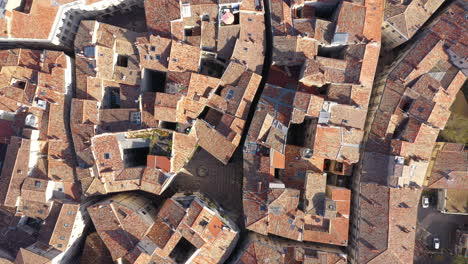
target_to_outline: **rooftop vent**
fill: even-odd
[[[38,121],[36,116],[32,114],[28,114],[25,119],[25,125],[28,126],[32,127],[37,128],[38,124]]]
[[[303,148],[302,150],[301,148],[300,154],[301,152],[301,157],[307,159],[311,158],[313,155],[313,150],[308,148]]]

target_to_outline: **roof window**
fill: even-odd
[[[43,184],[39,181],[35,181],[34,184],[34,186],[40,188],[42,185]]]
[[[110,159],[111,158],[111,154],[109,153],[104,153],[104,158],[106,159]]]
[[[120,55],[120,53],[117,58],[117,66],[124,67],[128,67],[128,57],[124,55]]]
[[[232,98],[234,95],[234,90],[229,90],[227,94],[226,99],[232,99]]]

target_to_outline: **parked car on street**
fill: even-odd
[[[423,196],[422,199],[422,207],[424,208],[428,208],[430,203],[429,201],[429,197],[425,196]]]
[[[439,249],[440,247],[440,242],[439,238],[435,237],[433,240],[433,245],[434,249]]]

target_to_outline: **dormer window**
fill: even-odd
[[[35,181],[34,184],[35,187],[40,188],[42,185],[43,184],[39,181]]]
[[[155,46],[151,46],[150,49],[153,53],[154,52],[156,51],[156,47]]]

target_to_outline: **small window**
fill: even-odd
[[[156,59],[159,60],[161,59],[161,56],[160,55],[156,55]]]
[[[152,56],[150,56],[150,60],[153,60],[155,58]]]
[[[247,33],[247,34],[250,38],[252,35],[251,33]]]
[[[73,212],[72,211],[68,211],[67,214],[69,215],[73,215]]]
[[[65,240],[65,236],[60,236],[59,239],[61,240]]]
[[[104,153],[104,158],[106,159],[110,159],[111,158],[111,154],[109,153]]]
[[[248,51],[248,48],[246,47],[244,47],[244,51]]]
[[[148,58],[147,55],[144,55],[144,59],[146,60]]]
[[[422,113],[424,110],[424,108],[422,107],[418,107],[417,110]]]
[[[117,58],[117,66],[126,67],[128,67],[128,57],[124,55],[120,55],[120,53]]]
[[[43,214],[43,210],[39,210],[37,211],[39,214]]]
[[[43,184],[39,181],[35,181],[34,184],[35,187],[40,188],[42,185]]]
[[[228,100],[232,98],[234,94],[234,90],[229,90],[227,94],[226,99],[228,99]]]
[[[63,225],[66,227],[69,227],[69,224],[67,223]]]
[[[64,246],[62,244],[58,244],[57,246],[58,248],[62,248]]]
[[[28,210],[29,208],[29,207],[25,205],[23,208],[24,210]]]
[[[178,62],[178,59],[177,58],[173,58],[174,63],[175,62]]]
[[[252,18],[248,18],[248,21],[253,21]]]
[[[156,51],[156,47],[155,46],[151,46],[150,49],[153,53],[154,52]]]
[[[59,193],[60,192],[63,192],[63,188],[58,188]]]

